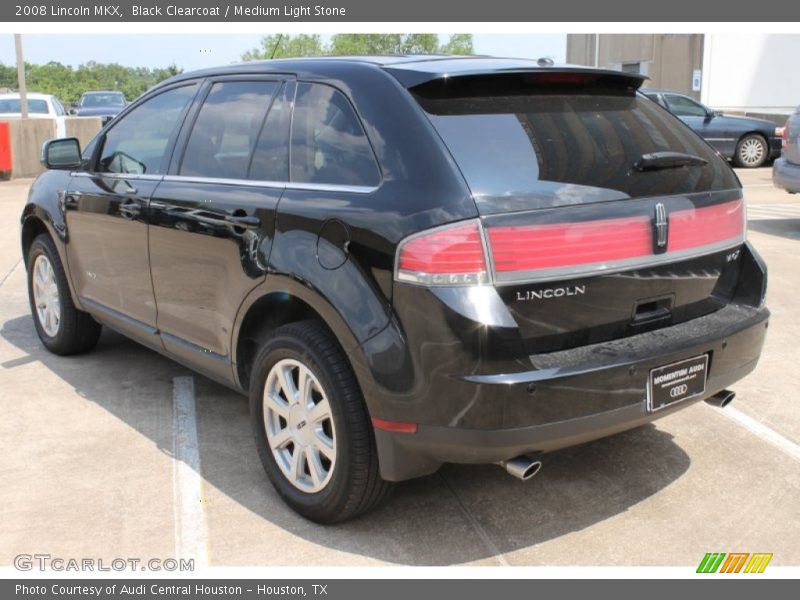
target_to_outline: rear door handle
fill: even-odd
[[[140,202],[131,199],[127,199],[127,200],[119,205],[118,209],[121,215],[126,218],[132,219],[136,218],[140,215],[142,206]]]

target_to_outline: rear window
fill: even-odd
[[[452,154],[475,195],[492,197],[531,196],[532,207],[548,203],[542,196],[556,202],[560,193],[570,195],[569,203],[581,202],[580,189],[565,186],[584,186],[616,192],[607,197],[637,197],[698,192],[740,187],[731,170],[702,139],[662,108],[628,88],[617,90],[606,87],[593,94],[590,86],[575,86],[569,89],[539,88],[532,93],[520,92],[518,86],[510,93],[499,84],[493,89],[483,84],[474,89],[461,82],[452,89],[444,88],[418,90],[415,95]],[[707,165],[640,172],[632,168],[642,155],[659,151],[677,151],[707,159]],[[603,195],[587,194],[586,198],[600,199]]]
[[[21,113],[21,104],[19,99],[0,99],[0,113]],[[48,108],[45,100],[35,99],[28,99],[28,112],[34,114],[48,114]]]

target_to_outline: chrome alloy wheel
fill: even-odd
[[[59,293],[54,270],[47,256],[43,255],[37,256],[33,266],[32,283],[34,303],[39,323],[48,337],[55,337],[59,329],[61,317],[61,309]]]
[[[268,373],[263,394],[264,423],[268,444],[281,471],[288,481],[301,491],[308,493],[320,492],[328,483],[334,471],[336,460],[335,429],[332,412],[327,395],[316,377],[309,368],[297,360],[284,359],[277,362]]]
[[[759,165],[763,160],[766,150],[763,142],[755,137],[744,140],[739,149],[739,158],[744,165],[750,166]]]

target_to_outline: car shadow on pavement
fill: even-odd
[[[786,218],[782,219],[776,219],[748,220],[748,229],[762,233],[782,237],[793,240],[800,240],[800,219]]]
[[[326,528],[302,519],[282,503],[267,480],[253,446],[247,398],[195,374],[201,470],[208,502],[205,507],[212,565],[274,565],[297,564],[285,539],[297,545],[295,537],[313,544],[294,548],[304,555],[303,564],[351,564],[378,561],[414,565],[449,565],[479,561],[496,564],[497,555],[524,549],[581,530],[622,513],[671,484],[689,469],[690,457],[673,442],[671,435],[651,425],[598,441],[546,455],[541,473],[528,482],[517,481],[496,466],[445,465],[437,474],[398,485],[389,501],[358,519]],[[29,315],[4,322],[0,335],[27,355],[0,365],[4,369],[38,360],[80,394],[153,441],[163,453],[172,455],[170,428],[153,416],[169,414],[173,377],[191,374],[187,369],[115,333],[105,330],[95,351],[79,357],[59,357],[48,353],[38,340]],[[137,402],[158,405],[158,410],[132,404],[124,392],[136,380],[158,384],[158,394],[137,396]],[[246,513],[229,507],[228,499],[245,508]]]

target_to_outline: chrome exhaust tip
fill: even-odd
[[[705,402],[713,406],[720,408],[724,408],[734,400],[735,396],[735,392],[728,390],[724,390],[707,399],[706,398]]]
[[[511,475],[522,481],[527,481],[536,475],[540,470],[542,466],[542,462],[538,458],[524,455],[498,463]]]

